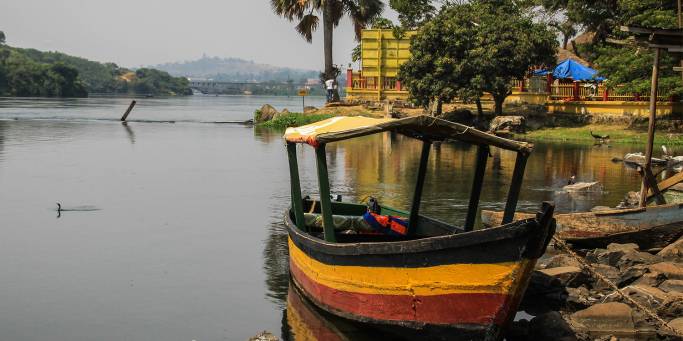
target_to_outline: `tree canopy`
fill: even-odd
[[[619,30],[620,25],[628,25],[661,28],[677,28],[677,1],[648,0],[538,0],[543,7],[557,12],[567,17],[584,31],[592,35],[591,41],[577,45],[575,52],[592,63],[602,76],[608,79],[606,84],[610,88],[625,92],[649,93],[651,72],[654,54],[650,49],[639,46],[628,39],[628,35]],[[679,61],[672,56],[664,54],[661,61],[659,93],[664,96],[678,95],[683,94],[680,74],[673,71],[672,67]]]
[[[398,18],[401,26],[405,29],[409,30],[416,29],[436,15],[436,8],[434,5],[432,0],[390,0],[389,3],[391,8],[395,10],[399,14]]]
[[[502,103],[511,92],[511,81],[523,78],[532,66],[549,65],[553,64],[557,43],[555,36],[544,24],[536,23],[513,0],[496,0],[494,1],[476,1],[460,4],[450,4],[443,7],[435,18],[428,22],[420,29],[411,46],[412,58],[400,68],[399,77],[410,92],[413,100],[419,105],[426,106],[434,101],[447,102],[457,97],[464,100],[478,99],[485,92],[489,92],[494,98],[496,115],[502,113]]]

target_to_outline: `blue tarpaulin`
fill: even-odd
[[[597,76],[597,71],[591,68],[585,66],[571,59],[567,59],[558,64],[552,71],[553,77],[556,79],[572,79],[575,81],[603,81],[605,78]],[[533,75],[540,76],[546,75],[552,70],[536,70]]]

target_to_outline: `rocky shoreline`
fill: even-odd
[[[611,244],[605,249],[577,250],[584,261],[567,253],[560,253],[540,260],[520,309],[536,316],[529,320],[524,319],[514,323],[506,340],[683,340],[683,237],[655,254],[639,250],[637,244]]]

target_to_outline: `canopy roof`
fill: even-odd
[[[598,72],[590,67],[585,66],[578,62],[572,59],[567,59],[558,64],[552,71],[553,77],[557,79],[572,79],[575,81],[588,81],[592,80],[597,81],[603,81],[605,78],[597,76]],[[536,75],[545,75],[551,71],[549,70],[540,70],[533,73]]]
[[[531,152],[533,146],[529,143],[513,141],[480,131],[464,125],[425,115],[400,119],[379,119],[363,117],[336,117],[296,128],[287,128],[284,137],[287,142],[298,143],[306,143],[315,147],[321,144],[389,131],[397,132],[414,138],[435,140],[454,139],[473,144],[479,144],[488,145],[519,152]]]

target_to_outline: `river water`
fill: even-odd
[[[320,332],[321,325],[310,320],[319,315],[303,313],[298,301],[287,303],[288,284],[286,238],[280,217],[289,203],[289,177],[282,133],[235,124],[216,124],[211,122],[242,121],[251,118],[254,110],[265,103],[299,112],[301,98],[243,96],[140,99],[126,126],[117,121],[131,99],[101,98],[66,100],[28,99],[0,99],[0,269],[0,340],[71,340],[244,340],[264,329],[285,337]],[[585,210],[598,205],[616,205],[626,192],[640,187],[636,172],[610,160],[643,147],[560,144],[538,144],[529,161],[519,210],[535,210],[543,200],[554,200],[562,212]],[[408,209],[421,144],[400,136],[385,134],[329,145],[328,158],[333,193],[352,201],[375,195],[382,204]],[[464,221],[475,154],[474,148],[455,143],[443,143],[434,147],[425,186],[423,213],[455,224]],[[514,162],[514,154],[493,149],[482,196],[482,208],[502,209]],[[607,191],[601,195],[573,196],[558,191],[572,174],[580,181],[601,181]],[[314,154],[307,148],[299,149],[304,192],[315,194]],[[308,98],[306,105],[322,105],[323,98]],[[56,202],[73,211],[56,213]],[[350,334],[352,339],[368,336],[362,332]]]

